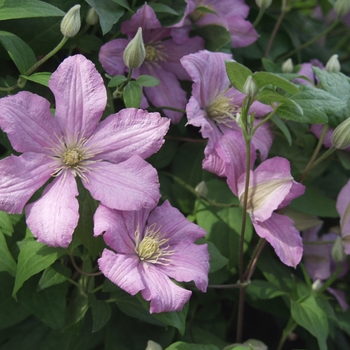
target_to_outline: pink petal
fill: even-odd
[[[89,166],[90,172],[86,173],[87,180],[82,183],[91,193],[94,198],[103,204],[113,209],[124,210],[138,210],[142,208],[151,208],[155,207],[160,197],[157,172],[153,167],[138,156],[134,156],[123,162],[118,164],[113,164],[106,162],[98,162]]]
[[[338,213],[339,211],[340,217],[341,233],[343,240],[345,252],[348,256],[350,253],[350,179],[347,184],[342,188],[338,196],[336,206]]]
[[[264,161],[267,157],[272,144],[273,140],[274,137],[272,132],[268,123],[263,123],[257,130],[254,135],[252,139],[252,143],[256,149],[260,152],[261,158]],[[255,122],[258,123],[258,121]]]
[[[93,63],[81,55],[76,55],[69,57],[62,62],[52,76],[49,82],[49,86],[55,96],[56,106],[56,112],[55,117],[59,124],[63,133],[65,133],[68,142],[72,142],[78,135],[87,138],[91,136],[99,121],[106,106],[107,98],[106,90],[101,76],[96,69]]]
[[[115,39],[101,46],[99,54],[99,60],[103,68],[106,72],[112,76],[119,75],[123,75],[125,71],[126,67],[123,60],[123,54],[126,47],[129,41],[130,40],[124,39]]]
[[[144,299],[150,301],[150,313],[156,313],[178,311],[182,310],[183,306],[189,299],[192,293],[189,291],[178,286],[169,279],[164,273],[159,270],[157,266],[150,264],[144,263],[140,265],[140,272],[142,276],[145,287],[141,292]]]
[[[327,291],[333,295],[335,297],[343,311],[344,312],[346,312],[348,310],[349,306],[348,302],[347,304],[346,296],[344,292],[340,290],[331,288],[327,288]]]
[[[42,97],[28,92],[21,92],[12,96],[8,96],[0,99],[0,126],[2,130],[6,132],[14,149],[19,152],[51,153],[49,149],[55,147],[57,140],[62,134],[58,124],[52,116],[50,109],[50,103]]]
[[[251,22],[237,16],[232,16],[227,19],[228,29],[231,35],[231,45],[233,48],[249,46],[257,40],[259,36]]]
[[[51,246],[58,246],[66,248],[71,243],[73,233],[78,223],[79,215],[79,204],[76,198],[78,191],[76,181],[72,173],[68,171],[57,178],[50,184],[45,189],[40,199],[26,206],[26,213],[27,223],[33,234],[39,241]]]
[[[257,233],[261,238],[265,238],[272,246],[280,259],[285,265],[296,267],[299,263],[302,257],[303,249],[302,240],[299,232],[295,229],[293,221],[289,217],[273,213],[269,219],[263,222],[253,221],[253,224]]]
[[[164,142],[164,136],[169,128],[170,121],[166,118],[162,118],[159,113],[149,113],[140,109],[128,108],[121,111],[108,117],[99,124],[93,136],[89,141],[86,146],[93,145],[94,149],[100,149],[103,151],[98,154],[96,158],[110,161],[114,163],[118,163],[127,159],[134,155],[138,155],[143,158],[146,158],[158,151]]]
[[[116,254],[108,249],[104,249],[101,258],[98,259],[98,264],[100,269],[103,274],[115,284],[130,294],[134,295],[145,288],[141,275],[139,269],[139,260],[137,256],[128,254],[126,255],[120,254]]]
[[[323,140],[323,145],[328,148],[332,147],[332,134],[334,130],[335,129],[329,128],[326,132],[326,134]],[[319,139],[322,133],[322,131],[325,126],[324,124],[315,124],[311,125],[310,131]]]
[[[0,209],[7,212],[20,214],[30,197],[49,179],[53,171],[52,167],[55,163],[52,158],[44,154],[30,152],[26,152],[19,156],[12,155],[0,161]]]

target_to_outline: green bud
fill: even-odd
[[[339,17],[343,17],[344,16],[348,13],[350,12],[350,1],[348,0],[337,0],[335,3],[334,7],[334,11]]]
[[[74,37],[79,31],[81,26],[80,11],[80,5],[75,5],[69,10],[63,18],[61,22],[61,33],[67,38]]]
[[[332,143],[335,148],[340,149],[345,149],[350,146],[350,118],[348,118],[339,125],[336,128],[333,132],[332,137]]]
[[[334,261],[338,262],[339,263],[343,262],[346,258],[346,256],[343,245],[342,239],[339,235],[336,239],[332,248],[331,255]]]
[[[318,279],[314,282],[313,283],[311,287],[312,291],[316,293],[320,290],[323,284],[322,283],[320,279]]]
[[[94,7],[90,8],[86,15],[85,20],[87,24],[92,26],[97,24],[99,20],[99,17],[95,9],[93,8]]]
[[[253,98],[257,95],[259,88],[254,78],[250,75],[246,80],[246,81],[243,87],[243,93],[247,95],[249,97]]]
[[[256,4],[261,10],[265,10],[271,6],[272,2],[272,0],[255,0]]]
[[[326,70],[329,72],[340,72],[341,69],[337,54],[333,54],[335,55],[332,55],[326,64]]]
[[[144,61],[146,56],[146,52],[142,36],[142,28],[140,27],[137,32],[135,36],[129,43],[125,49],[123,56],[123,59],[126,66],[131,69],[135,69],[140,67]]]
[[[206,196],[208,193],[208,189],[206,185],[205,181],[201,181],[195,188],[195,191],[201,195],[202,196]]]
[[[293,63],[291,58],[287,59],[282,65],[282,72],[285,73],[292,73],[294,68]]]
[[[162,346],[159,344],[151,340],[149,340],[147,344],[147,346],[145,350],[162,350]]]

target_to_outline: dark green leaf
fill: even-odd
[[[11,33],[3,31],[0,31],[0,42],[5,48],[11,58],[20,72],[24,73],[36,63],[35,55],[31,48],[21,39],[17,36]]]
[[[233,86],[237,89],[242,92],[243,90],[244,85],[249,75],[252,75],[252,71],[248,68],[243,65],[236,62],[226,62],[226,70],[230,81]]]
[[[248,286],[247,292],[253,297],[256,298],[265,300],[266,299],[271,299],[275,298],[279,296],[289,294],[284,290],[280,290],[282,289],[277,286],[267,281],[261,280],[253,280]]]
[[[55,262],[55,263],[46,269],[45,270],[39,281],[38,286],[38,291],[42,290],[49,287],[65,282],[71,275],[71,271],[68,267],[64,266],[58,262]]]
[[[289,145],[290,147],[292,144],[292,138],[289,130],[285,123],[279,118],[275,115],[273,115],[271,119],[282,132],[286,138]]]
[[[0,211],[0,225],[1,231],[5,234],[9,234],[9,235],[13,233],[13,225],[10,218],[9,214],[3,211]]]
[[[12,275],[13,276],[17,275],[16,274],[16,263],[8,248],[6,240],[4,235],[2,231],[0,229],[0,272],[2,271],[6,271]]]
[[[127,0],[112,0],[116,3],[128,10],[132,12],[134,12],[129,6],[129,4]]]
[[[67,309],[65,323],[65,327],[70,327],[76,324],[83,319],[88,309],[88,298],[86,294],[79,288],[75,288],[73,291],[72,295],[70,297]]]
[[[93,51],[99,51],[102,45],[103,45],[103,41],[101,39],[94,35],[93,35],[86,34],[79,37],[76,44],[78,48],[84,52],[90,53]]]
[[[164,4],[160,3],[154,3],[150,2],[149,4],[150,8],[151,6],[155,12],[156,13],[164,13],[173,15],[178,16],[179,14],[175,10],[168,6]]]
[[[211,51],[218,51],[223,47],[229,43],[231,42],[231,36],[229,32],[223,27],[219,25],[207,25],[193,31],[195,35],[197,35],[203,37],[205,41],[205,48]]]
[[[179,341],[175,343],[166,348],[165,350],[219,350],[219,348],[217,346],[209,344],[203,345],[205,344],[193,344]],[[244,350],[246,350],[245,347]]]
[[[279,67],[272,61],[266,58],[262,58],[262,63],[264,67],[264,68],[267,72],[278,73],[281,71],[280,67]]]
[[[128,108],[139,108],[141,100],[142,93],[142,89],[140,85],[135,81],[130,81],[125,87],[123,91],[123,97],[125,105]]]
[[[21,75],[24,79],[32,81],[48,87],[48,83],[51,77],[52,73],[46,72],[37,72],[39,73],[35,73],[30,76]]]
[[[114,87],[118,86],[124,82],[125,82],[127,78],[123,75],[116,75],[118,76],[114,76],[110,81],[109,80],[108,87]]]
[[[137,78],[137,81],[140,86],[142,86],[151,87],[159,85],[160,81],[152,76],[146,75],[142,75]]]
[[[272,85],[272,86],[281,88],[287,92],[291,93],[292,94],[298,93],[299,89],[298,86],[279,76],[272,73],[266,72],[258,72],[253,75],[253,77],[256,81],[259,87],[260,88],[261,88],[267,85]]]
[[[198,6],[195,8],[195,12],[196,11],[202,14],[202,13],[206,14],[209,13],[217,15],[217,13],[212,9],[206,6]]]
[[[111,316],[111,308],[109,304],[105,301],[98,301],[94,295],[93,294],[89,294],[89,305],[90,305],[92,309],[93,321],[93,328],[92,332],[96,332],[105,326],[109,320]]]
[[[198,243],[207,243],[208,245],[208,249],[210,257],[210,268],[209,273],[213,273],[217,271],[223,267],[227,264],[228,260],[227,258],[223,256],[213,243],[205,240],[201,241],[196,242]]]
[[[329,116],[329,126],[333,128],[335,128],[344,121],[350,116],[350,98],[345,108],[341,109],[341,110],[334,114]]]

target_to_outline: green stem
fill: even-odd
[[[243,288],[248,286],[248,282],[245,282],[243,283],[230,284],[224,285],[208,285],[208,288],[219,289],[230,289],[239,288]]]
[[[259,127],[266,122],[272,118],[276,111],[278,107],[277,105],[270,113],[270,114],[255,126],[252,131],[252,136],[253,136]]]
[[[265,53],[264,57],[266,57],[267,58],[272,47],[273,42],[281,24],[287,11],[284,7],[276,23],[272,33],[269,40]]]
[[[282,350],[283,346],[285,342],[288,338],[291,332],[294,330],[297,325],[297,324],[291,316],[286,326],[283,331],[280,341],[278,345],[277,350]]]
[[[259,11],[258,15],[255,20],[253,24],[254,27],[256,28],[263,16],[265,12],[265,9],[260,8]]]
[[[317,292],[318,295],[322,294],[327,288],[333,284],[333,283],[338,277],[342,269],[342,264],[340,263],[339,262],[336,269],[329,278],[322,286]]]
[[[77,265],[75,261],[74,256],[71,251],[70,255],[71,261],[73,265],[76,270],[76,271],[85,276],[95,276],[102,275],[102,272],[92,273],[88,273],[84,271]]]
[[[247,267],[246,271],[244,275],[244,279],[245,281],[249,281],[255,269],[258,259],[262,252],[265,246],[266,242],[266,240],[262,238],[260,238],[258,243],[254,250]]]

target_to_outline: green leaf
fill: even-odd
[[[5,48],[11,58],[20,72],[24,73],[36,63],[36,58],[34,53],[30,47],[21,39],[17,36],[11,33],[3,31],[0,31],[0,42]]]
[[[279,76],[272,73],[266,72],[258,72],[253,75],[253,77],[256,81],[259,87],[260,88],[265,87],[263,86],[270,85],[275,86],[281,88],[287,92],[294,94],[299,92],[299,90],[298,86]]]
[[[66,313],[65,323],[65,327],[70,327],[76,324],[83,319],[89,307],[88,304],[88,299],[87,295],[83,292],[82,288],[74,288],[72,295],[70,295],[69,301]]]
[[[314,297],[310,296],[304,300],[300,302],[291,301],[291,314],[296,323],[309,331],[313,335],[317,338],[320,350],[327,350],[327,345],[326,341],[328,336],[328,324],[327,315],[318,305]]]
[[[24,79],[38,83],[47,87],[48,87],[48,83],[51,77],[52,73],[46,72],[37,72],[39,73],[35,73],[30,76],[21,75]]]
[[[77,47],[81,50],[85,52],[90,53],[94,51],[98,52],[104,43],[101,39],[94,35],[86,34],[85,35],[79,36],[76,43]]]
[[[89,294],[88,299],[89,305],[91,306],[93,318],[93,327],[92,332],[96,332],[104,327],[108,322],[111,316],[111,308],[109,304],[105,301],[98,301],[94,295],[93,294]]]
[[[138,84],[141,86],[151,87],[159,85],[160,81],[152,76],[148,75],[140,75],[137,79]]]
[[[3,211],[0,211],[0,227],[2,232],[9,235],[13,233],[13,225],[10,218],[9,214]]]
[[[40,17],[61,17],[65,15],[63,11],[54,6],[42,1],[34,0],[2,0],[0,3],[0,20],[17,19],[21,18]]]
[[[16,274],[16,263],[13,257],[8,248],[6,240],[4,235],[2,231],[0,229],[0,272],[2,271],[6,271],[12,275],[13,276],[17,275]]]
[[[219,348],[217,346],[209,344],[195,344],[187,343],[180,341],[177,342],[172,344],[164,350],[219,350]],[[246,348],[243,349],[246,350]]]
[[[126,108],[139,108],[141,100],[142,93],[142,89],[140,85],[135,81],[130,81],[125,87],[123,91],[123,97]]]
[[[193,31],[195,35],[201,36],[205,41],[205,49],[212,51],[219,51],[223,47],[231,42],[231,36],[229,32],[223,27],[219,25],[207,25]]]
[[[49,287],[65,282],[71,275],[71,271],[68,267],[64,266],[58,262],[56,262],[46,269],[45,270],[39,281],[38,286],[38,291],[42,290]]]
[[[114,2],[128,10],[132,12],[133,14],[134,12],[129,6],[129,4],[127,0],[113,0]]]
[[[209,273],[213,273],[217,271],[223,267],[227,264],[228,260],[227,258],[223,256],[213,243],[205,240],[204,239],[196,242],[199,243],[207,243],[208,245],[208,249],[210,257],[210,268]]]
[[[195,11],[197,11],[201,13],[208,14],[210,13],[213,14],[217,15],[217,13],[212,9],[206,6],[197,6],[195,9]]]
[[[230,81],[233,86],[237,89],[242,92],[243,90],[244,85],[249,75],[252,75],[252,71],[248,68],[243,65],[236,62],[225,62],[226,66],[226,70]]]
[[[282,132],[286,138],[289,145],[290,147],[292,144],[292,138],[289,130],[285,123],[279,118],[275,115],[273,115],[271,119],[275,124]]]
[[[267,72],[278,73],[281,71],[280,67],[279,67],[272,61],[266,58],[262,58],[262,63],[264,68]]]
[[[279,296],[289,294],[284,290],[283,290],[274,284],[267,281],[261,280],[253,280],[248,286],[247,291],[252,297],[265,300],[267,299],[271,299],[275,298]]]
[[[108,86],[109,87],[114,87],[118,86],[127,80],[127,78],[123,75],[119,75],[115,76],[109,81]]]
[[[22,286],[24,282],[32,276],[43,270],[52,264],[56,260],[61,256],[67,252],[63,248],[57,248],[49,247],[44,244],[40,243],[36,241],[27,241],[21,248],[18,258],[17,272],[16,276],[15,283],[12,295],[15,297],[17,292]]]
[[[118,4],[112,0],[85,0],[89,5],[94,8],[99,16],[99,20],[102,31],[104,35],[110,31],[115,23],[119,22],[118,21],[124,13],[124,9]]]
[[[348,79],[345,75],[341,73],[331,72],[326,71],[316,67],[311,67],[320,80],[323,89],[331,94],[336,97],[347,103],[350,97],[350,84]]]
[[[168,6],[164,4],[160,3],[151,3],[150,1],[149,6],[152,7],[156,14],[157,13],[164,13],[173,15],[178,16],[179,14],[179,13],[175,11],[175,10]]]

